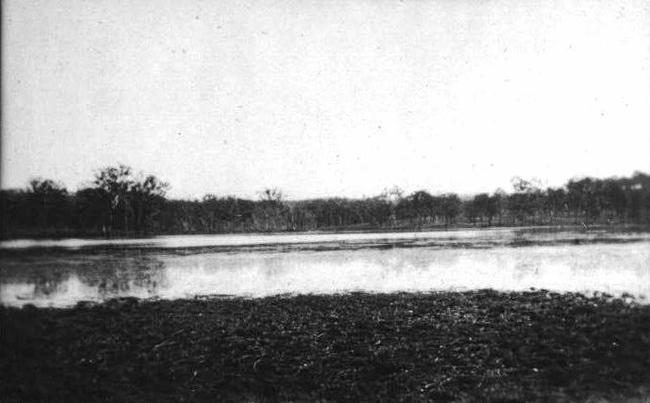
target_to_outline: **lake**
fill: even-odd
[[[97,240],[16,240],[0,242],[0,303],[9,306],[32,304],[36,306],[67,307],[82,301],[101,301],[116,297],[159,298],[170,299],[204,296],[232,296],[259,297],[281,294],[313,293],[324,294],[360,291],[367,292],[410,292],[457,291],[488,288],[504,291],[520,291],[532,288],[586,293],[601,292],[617,296],[630,295],[640,303],[650,303],[650,234],[641,232],[577,231],[552,230],[541,228],[484,229],[419,232],[326,234],[314,233],[263,235],[217,235],[165,236],[141,239]]]

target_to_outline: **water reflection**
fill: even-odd
[[[287,293],[330,293],[354,291],[378,292],[456,290],[491,288],[499,290],[526,290],[532,287],[561,291],[591,292],[596,291],[619,295],[626,293],[641,297],[650,296],[650,241],[638,242],[513,247],[471,248],[447,248],[433,247],[320,251],[202,253],[182,255],[153,251],[149,253],[125,250],[108,253],[82,253],[0,258],[0,303],[16,306],[30,303],[40,306],[68,306],[83,300],[99,301],[115,297],[133,296],[139,298],[156,297],[173,299],[205,295],[232,295],[256,297]]]
[[[149,256],[92,256],[81,255],[69,257],[42,257],[38,259],[2,259],[0,290],[0,302],[6,305],[18,306],[30,303],[40,306],[68,306],[80,301],[100,301],[116,297],[133,296],[143,298],[156,296],[163,289],[169,286],[165,278],[165,263],[159,259]]]

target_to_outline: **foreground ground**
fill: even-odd
[[[553,401],[645,401],[650,394],[650,307],[599,297],[589,298],[574,294],[553,294],[542,291],[506,294],[487,291],[460,293],[275,297],[263,299],[203,299],[176,301],[115,300],[98,306],[83,305],[67,310],[0,308],[0,401],[143,401]]]

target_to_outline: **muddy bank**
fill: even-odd
[[[259,299],[206,299],[163,301],[114,300],[100,305],[80,305],[71,309],[0,308],[2,348],[0,354],[2,401],[426,401],[584,401],[588,399],[622,400],[650,395],[650,307],[606,298],[544,292],[506,293],[479,291],[462,293],[349,295],[278,297]]]

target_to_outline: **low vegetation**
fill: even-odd
[[[97,305],[79,305],[72,309],[0,308],[1,330],[0,368],[2,401],[124,401],[135,402],[168,401],[473,401],[494,402],[639,401],[650,392],[650,306],[601,296],[587,297],[576,294],[555,294],[544,291],[508,293],[479,291],[458,293],[410,294],[355,294],[331,296],[303,296],[256,299],[202,299],[167,301],[124,299]]]

